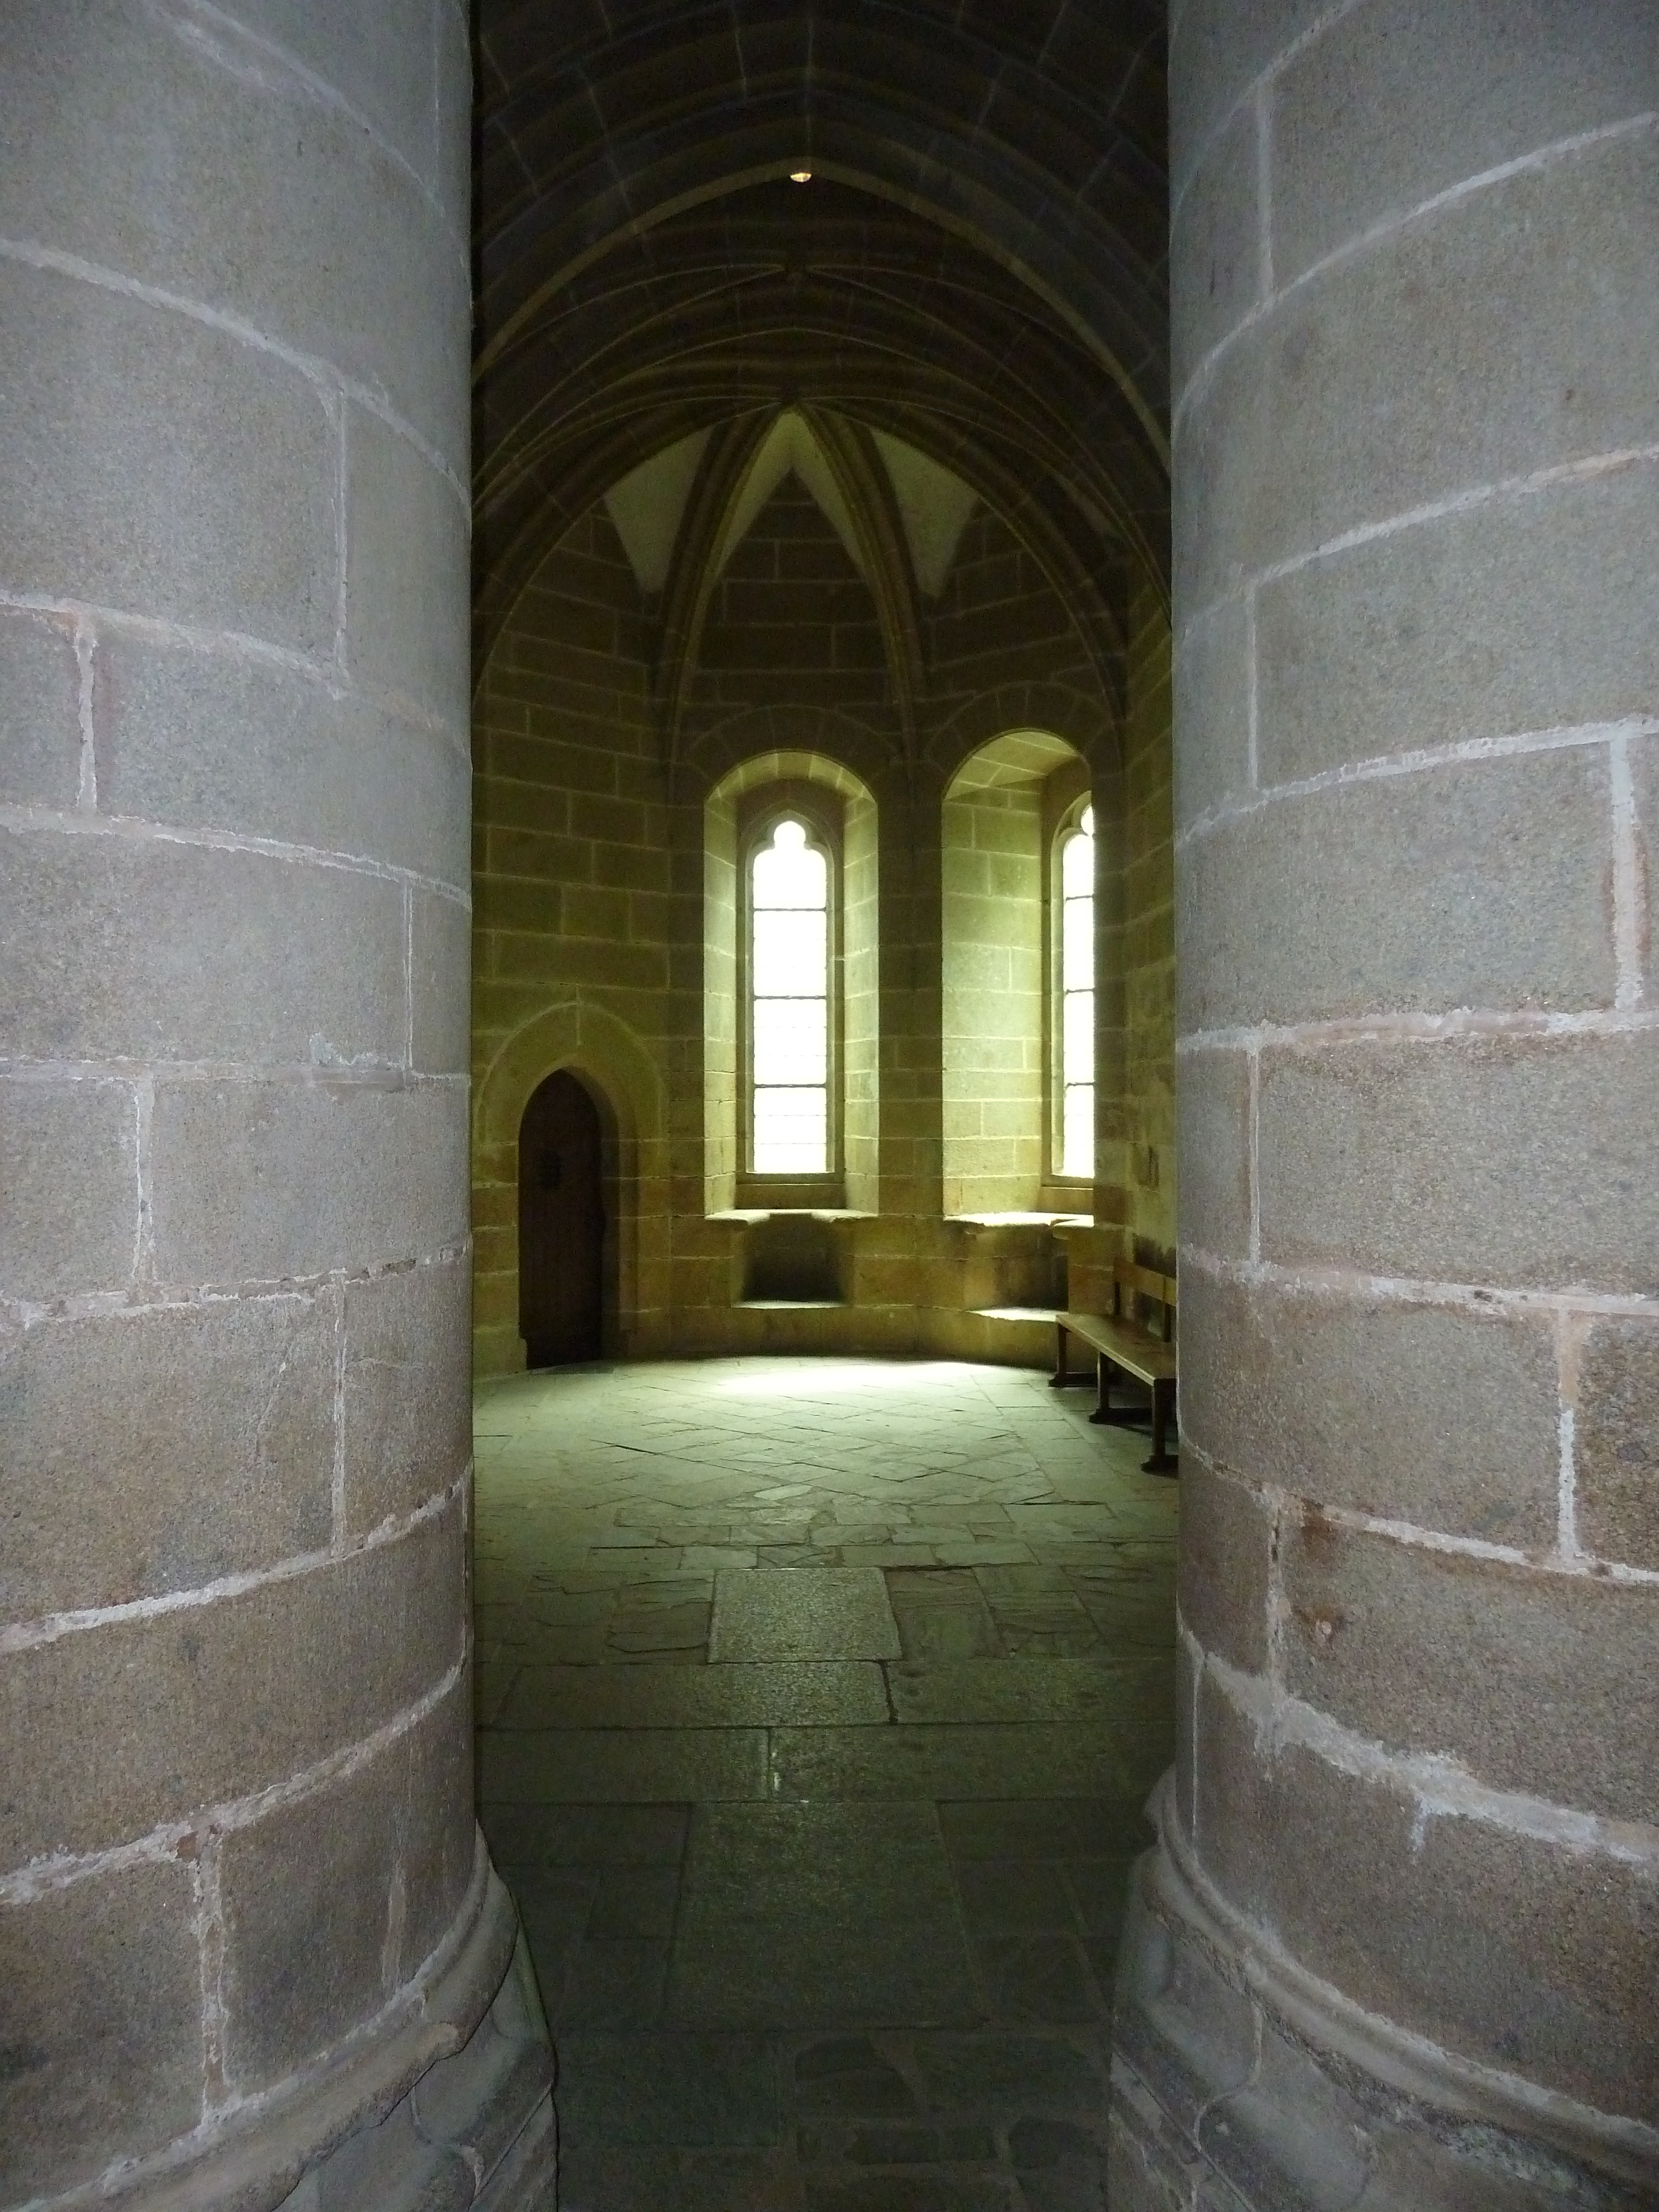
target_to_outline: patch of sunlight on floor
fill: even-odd
[[[963,1372],[957,1363],[819,1358],[810,1360],[768,1361],[763,1368],[744,1364],[738,1373],[719,1373],[711,1379],[710,1395],[815,1397],[836,1392],[858,1392],[873,1389],[922,1390],[942,1376]]]

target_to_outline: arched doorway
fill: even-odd
[[[558,1071],[543,1081],[530,1098],[520,1125],[519,1149],[519,1246],[520,1330],[526,1346],[526,1366],[536,1369],[598,1358],[603,1346],[605,1220],[603,1132],[595,1102],[581,1082],[568,1071]]]

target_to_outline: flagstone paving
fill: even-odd
[[[1144,1437],[1087,1423],[1090,1393],[1054,1393],[1031,1371],[945,1363],[737,1358],[554,1371],[486,1383],[477,1401],[477,1597],[481,1811],[497,1865],[517,1894],[559,2053],[562,2212],[1101,2212],[1110,1986],[1127,1869],[1151,1838],[1140,1808],[1173,1751],[1176,1484],[1141,1474]]]

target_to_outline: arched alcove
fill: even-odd
[[[1055,988],[1054,848],[1062,819],[1090,790],[1088,765],[1073,745],[1048,730],[1007,730],[980,745],[959,766],[946,789],[942,808],[941,895],[944,1212],[951,1217],[1091,1207],[1093,1179],[1063,1176],[1055,1139],[1053,999]]]
[[[811,823],[835,860],[834,1007],[837,1036],[839,1138],[830,1188],[769,1193],[771,1203],[812,1202],[861,1211],[875,1211],[878,1128],[878,807],[869,787],[842,762],[815,750],[776,747],[752,755],[729,769],[711,788],[704,803],[705,926],[703,979],[705,1211],[717,1213],[757,1195],[741,1140],[742,984],[744,879],[750,846],[772,817],[787,811]]]

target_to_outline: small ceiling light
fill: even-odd
[[[803,185],[811,180],[812,173],[810,169],[803,168],[790,173],[790,180],[799,185]]]

